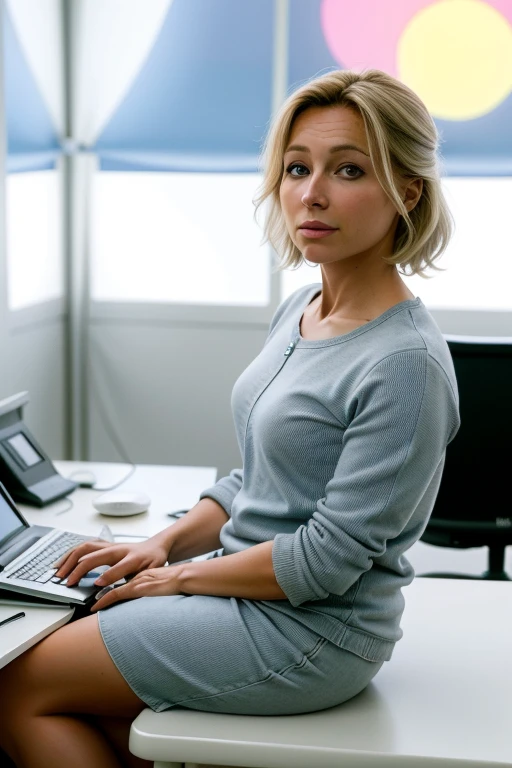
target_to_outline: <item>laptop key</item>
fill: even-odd
[[[45,583],[51,579],[54,575],[56,573],[56,569],[54,568],[47,571],[37,578],[34,580],[38,583]]]

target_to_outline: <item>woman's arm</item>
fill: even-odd
[[[144,597],[182,594],[187,595],[205,595],[235,597],[257,600],[280,600],[288,598],[277,582],[272,563],[273,541],[268,541],[251,547],[241,552],[217,558],[145,570],[123,585],[111,590],[96,602],[92,611],[103,609],[119,601]],[[111,572],[107,571],[95,582],[99,586],[109,585],[113,583]]]
[[[222,546],[219,537],[221,528],[230,519],[222,506],[212,499],[207,497],[202,499],[182,518],[152,538],[165,546],[168,552],[168,563],[177,562],[216,550]]]
[[[212,499],[204,497],[180,520],[144,542],[133,544],[110,544],[96,540],[85,542],[66,554],[54,567],[58,567],[57,576],[68,579],[67,584],[71,586],[77,584],[84,575],[98,566],[107,565],[111,566],[108,572],[109,584],[133,574],[163,565],[167,562],[177,562],[218,549],[221,545],[219,536],[221,528],[229,518],[223,507]]]
[[[177,566],[180,572],[176,575],[180,593],[239,597],[248,599],[263,600],[287,599],[285,594],[277,582],[272,561],[273,540],[249,547],[241,552],[209,560],[192,562]]]

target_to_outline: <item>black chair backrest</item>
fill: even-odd
[[[465,529],[470,539],[480,536],[482,546],[490,539],[502,536],[512,539],[512,338],[498,337],[462,337],[444,335],[452,355],[459,390],[461,423],[459,431],[447,449],[445,468],[430,522],[430,526],[448,527],[451,523],[462,539]]]

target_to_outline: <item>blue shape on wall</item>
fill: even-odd
[[[101,168],[105,170],[254,171],[258,169],[258,157],[271,113],[272,96],[274,1],[269,0],[173,0],[153,48],[126,96],[100,135],[94,148],[100,156]]]
[[[8,12],[5,9],[3,26],[4,34],[4,58],[5,104],[7,131],[7,169],[9,173],[50,169],[55,167],[55,162],[61,150],[58,136],[47,107],[38,88],[24,54]]]

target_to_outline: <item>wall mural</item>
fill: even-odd
[[[446,169],[454,175],[512,175],[512,0],[394,0],[390,3],[379,0],[291,0],[289,82],[291,91],[307,78],[333,68],[379,68],[397,77],[421,96],[436,121],[442,137]]]

